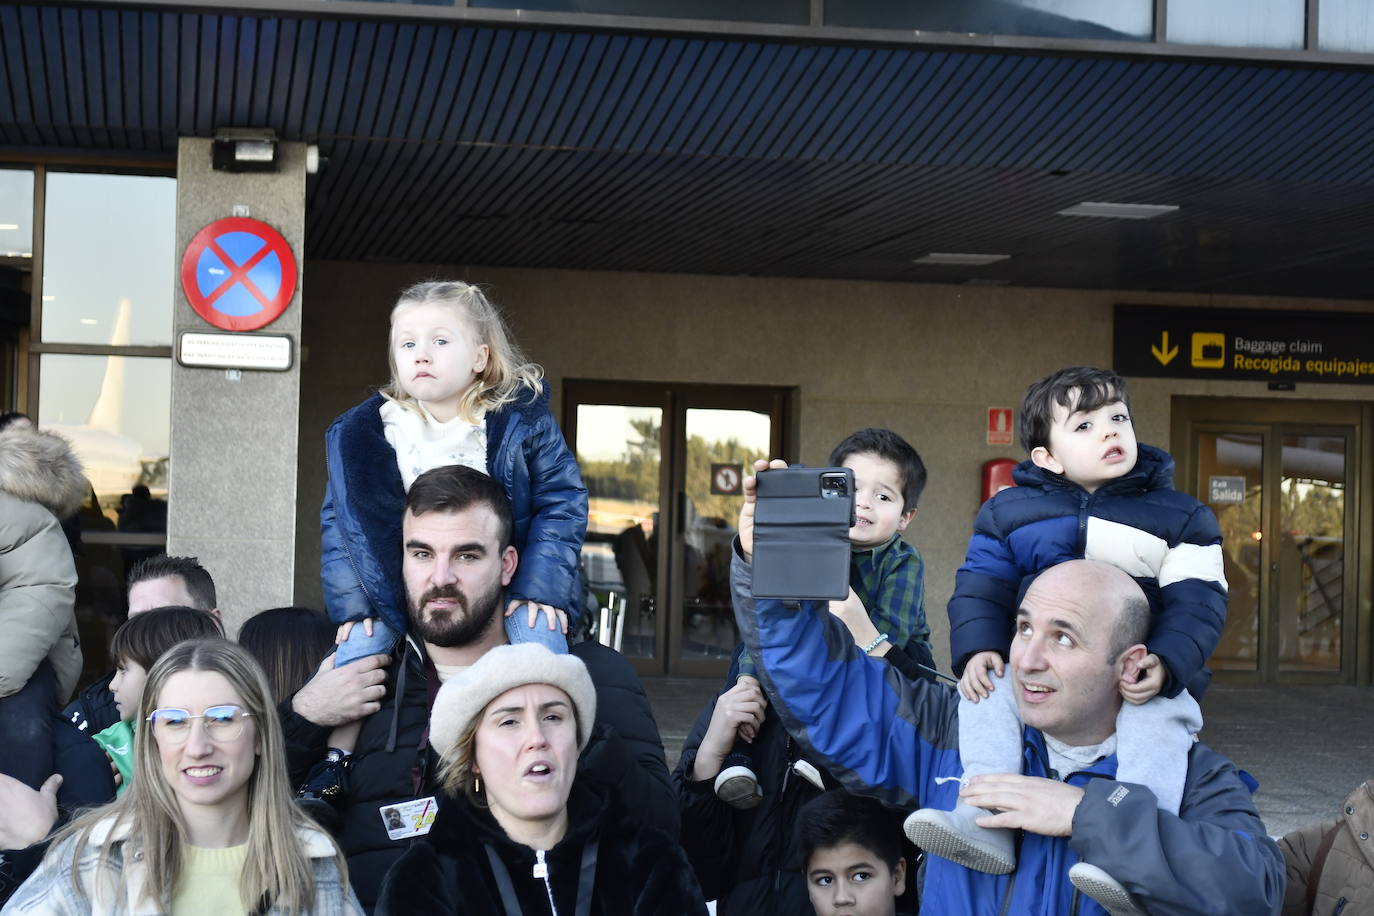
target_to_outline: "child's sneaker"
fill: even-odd
[[[908,816],[904,823],[904,831],[912,843],[927,853],[948,859],[972,870],[995,875],[1007,874],[1014,870],[1016,862],[1013,831],[1006,828],[985,828],[976,824],[975,819],[985,814],[984,810],[960,803],[953,812],[922,808]]]
[[[1124,886],[1099,867],[1080,861],[1069,869],[1068,876],[1071,883],[1078,891],[1097,902],[1112,916],[1149,916]]]
[[[763,798],[756,774],[749,766],[735,765],[722,769],[715,779],[714,790],[717,797],[726,804],[741,810],[753,809]]]

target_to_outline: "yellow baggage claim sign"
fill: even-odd
[[[1189,308],[1116,305],[1114,319],[1114,368],[1123,375],[1204,379],[1256,380],[1280,383],[1308,382],[1374,384],[1374,313]]]

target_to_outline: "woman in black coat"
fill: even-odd
[[[575,784],[578,752],[586,745],[595,715],[596,693],[582,661],[571,655],[556,655],[533,643],[492,648],[471,668],[449,679],[439,691],[431,713],[430,741],[441,756],[443,793],[429,834],[413,844],[387,873],[378,902],[378,914],[433,912],[503,916],[670,916],[706,913],[705,903],[684,852],[668,835],[633,821],[603,787]],[[425,829],[424,810],[406,813],[408,829]]]

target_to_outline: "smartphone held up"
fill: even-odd
[[[790,600],[820,599],[835,600],[847,597],[849,589],[850,550],[849,529],[855,524],[853,472],[847,468],[808,468],[800,466],[759,471],[757,479],[753,559],[753,597]]]

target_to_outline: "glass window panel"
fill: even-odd
[[[1345,438],[1330,436],[1285,436],[1282,441],[1281,518],[1276,552],[1279,625],[1278,653],[1281,671],[1340,671],[1344,584],[1345,480]]]
[[[1089,39],[1142,41],[1151,39],[1153,26],[1153,0],[1114,0],[1110,4],[1097,0],[903,0],[831,0],[825,4],[825,24],[839,26]]]
[[[39,426],[66,436],[81,462],[92,488],[78,515],[82,548],[77,554],[76,615],[84,645],[103,648],[124,617],[126,606],[124,584],[129,568],[140,559],[164,551],[166,528],[171,359],[164,358],[40,354]],[[85,681],[102,675],[108,666],[102,650],[86,652]]]
[[[124,345],[171,345],[175,268],[175,179],[160,177],[52,172],[47,175],[45,204],[42,339],[46,342]]]
[[[1305,0],[1167,0],[1167,41],[1190,44],[1291,49],[1300,49],[1304,46]]]
[[[468,6],[478,8],[519,9],[529,11],[579,13],[778,23],[806,25],[809,21],[809,0],[469,0]]]
[[[32,170],[0,169],[0,257],[32,258],[33,205],[34,179]]]
[[[1214,670],[1257,671],[1259,663],[1259,647],[1262,503],[1262,438],[1260,434],[1204,433],[1199,436],[1199,492],[1206,495],[1219,523],[1223,537],[1223,559],[1228,588],[1227,616],[1220,642],[1209,664]]]
[[[165,358],[40,354],[39,426],[58,432],[70,440],[100,500],[100,509],[117,524],[120,499],[140,483],[149,488],[153,497],[166,498],[169,447],[171,361]]]
[[[575,450],[589,494],[588,529],[581,556],[588,584],[602,606],[625,607],[621,649],[626,656],[653,657],[655,653],[657,583],[658,563],[662,409],[651,407],[582,404],[577,407],[577,440]]]
[[[771,425],[769,414],[747,410],[691,408],[686,411],[686,461],[683,571],[682,658],[730,659],[738,640],[729,586],[730,549],[743,496],[722,494],[722,483],[738,482],[744,473],[752,471],[753,460],[769,456]],[[734,472],[722,469],[719,465],[735,467]]]
[[[1318,45],[1323,51],[1374,52],[1374,5],[1367,0],[1321,0],[1318,21]]]

